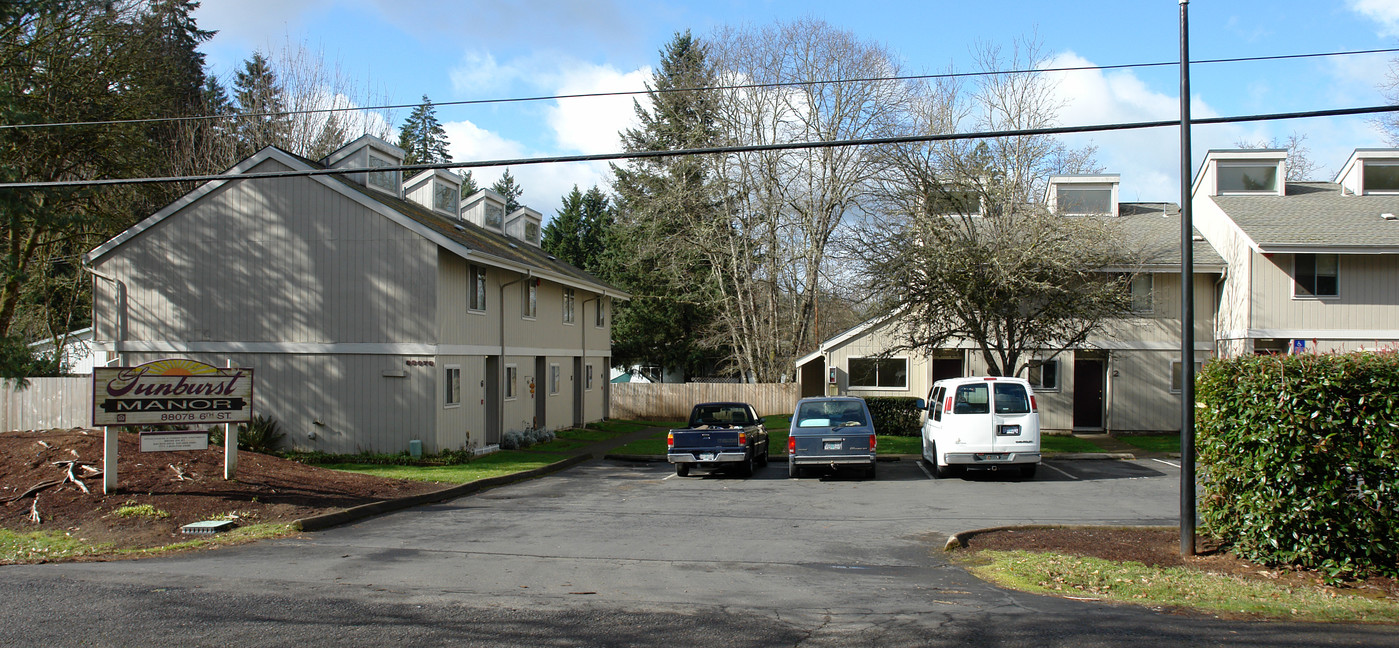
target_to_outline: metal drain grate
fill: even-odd
[[[236,526],[235,522],[227,520],[219,521],[205,521],[188,524],[180,528],[183,534],[213,534],[225,531],[230,530]]]

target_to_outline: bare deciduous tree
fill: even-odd
[[[1310,148],[1305,146],[1307,135],[1294,132],[1284,140],[1275,137],[1271,140],[1262,140],[1255,142],[1241,141],[1236,143],[1236,147],[1248,149],[1284,149],[1288,150],[1287,159],[1286,181],[1294,182],[1312,180],[1318,180],[1316,176],[1321,170],[1321,166],[1310,158]]]

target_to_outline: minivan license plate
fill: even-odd
[[[825,441],[823,450],[842,450],[842,442],[838,441]]]
[[[1000,425],[999,435],[1004,436],[1018,436],[1021,432],[1021,425]]]

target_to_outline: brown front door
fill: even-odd
[[[1105,362],[1101,359],[1076,357],[1074,366],[1073,425],[1074,430],[1101,430],[1103,426],[1105,374]]]

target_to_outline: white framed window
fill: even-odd
[[[1182,377],[1181,362],[1178,360],[1171,361],[1171,378],[1170,393],[1181,393]],[[1197,361],[1195,364],[1195,373],[1198,374],[1202,369],[1204,363]]]
[[[592,390],[593,388],[594,366],[591,364],[587,364],[585,370],[585,390]]]
[[[561,370],[560,365],[556,363],[550,363],[549,393],[552,395],[560,394]]]
[[[1399,163],[1382,163],[1367,160],[1363,163],[1362,172],[1362,185],[1365,193],[1390,194],[1399,193]]]
[[[875,389],[908,389],[908,361],[907,357],[883,358],[861,358],[853,357],[848,359],[849,387]]]
[[[368,175],[368,185],[396,195],[399,189],[401,182],[399,178],[401,173],[397,170],[371,170]],[[373,169],[394,166],[393,161],[368,153],[368,168]]]
[[[446,183],[435,182],[433,186],[434,198],[434,207],[438,210],[443,211],[455,216],[458,211],[459,191]]]
[[[459,365],[444,365],[444,408],[461,407],[461,369]]]
[[[574,320],[575,292],[573,288],[564,288],[563,293],[563,322],[567,324],[572,324]]]
[[[600,297],[595,301],[595,328],[602,328],[606,326],[606,311],[603,306],[604,302],[604,298]]]
[[[505,368],[505,400],[513,400],[517,398],[518,390],[518,369],[517,365],[511,365],[507,364]]]
[[[535,319],[537,315],[537,301],[539,280],[530,278],[525,280],[523,289],[522,300],[522,318],[529,319]]]
[[[1216,172],[1217,192],[1222,194],[1278,193],[1278,166],[1274,164],[1217,163]]]
[[[1112,186],[1090,187],[1073,187],[1060,185],[1056,189],[1056,213],[1063,215],[1093,215],[1112,214]]]
[[[1035,392],[1046,391],[1056,391],[1060,390],[1059,371],[1059,363],[1057,359],[1048,360],[1034,360],[1030,362],[1027,371],[1027,378]]]
[[[1293,296],[1299,298],[1319,298],[1338,297],[1339,291],[1338,254],[1294,254],[1293,276],[1294,284]]]
[[[1140,273],[1130,278],[1129,289],[1131,300],[1131,310],[1135,313],[1153,313],[1153,299],[1154,275],[1150,273]]]
[[[469,310],[485,312],[487,304],[486,298],[487,280],[487,273],[485,268],[477,265],[470,265],[470,274],[469,301],[468,306]]]

